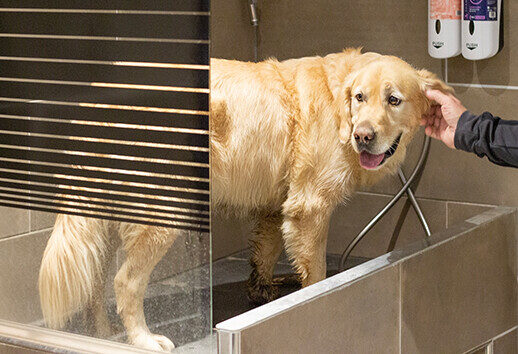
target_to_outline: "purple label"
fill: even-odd
[[[498,15],[497,0],[464,0],[464,20],[483,21],[495,21],[498,19]]]

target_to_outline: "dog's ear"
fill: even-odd
[[[350,139],[352,131],[352,115],[351,113],[352,87],[357,75],[351,74],[346,80],[344,85],[340,96],[339,103],[340,108],[339,110],[340,114],[339,135],[340,142],[343,144],[347,143]]]
[[[427,90],[433,89],[434,90],[438,90],[444,93],[449,93],[454,94],[454,89],[443,81],[439,79],[437,75],[427,70],[423,69],[417,72],[421,80],[421,88],[423,92]]]
[[[446,94],[454,94],[454,89],[448,85],[435,74],[427,70],[423,69],[417,71],[420,81],[421,90],[424,98],[425,98],[425,104],[424,111],[427,111],[429,107],[435,103],[428,100],[424,94],[428,90],[438,90]]]
[[[352,131],[352,127],[351,104],[351,86],[345,86],[344,93],[341,112],[340,116],[339,135],[339,139],[342,144],[345,144],[350,138]]]

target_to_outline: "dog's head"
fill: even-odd
[[[366,170],[379,170],[384,166],[391,167],[399,165],[402,161],[406,151],[406,147],[418,129],[421,116],[429,109],[430,103],[424,94],[427,89],[436,89],[446,92],[453,92],[452,88],[448,86],[433,74],[425,70],[417,70],[399,58],[387,56],[381,56],[358,69],[347,77],[343,93],[343,102],[345,109],[340,125],[340,140],[345,144],[350,143],[358,156],[358,163]]]

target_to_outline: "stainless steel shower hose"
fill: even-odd
[[[411,175],[407,180],[403,172],[399,167],[398,171],[398,175],[403,185],[399,191],[389,202],[365,227],[349,244],[341,256],[339,266],[339,272],[343,271],[345,267],[345,262],[354,248],[365,236],[371,229],[396,203],[403,195],[405,192],[408,196],[408,201],[413,207],[428,238],[431,234],[429,227],[422,211],[411,188],[412,187],[416,188],[418,184],[427,160],[429,152],[431,137],[425,136],[421,153],[418,161]]]

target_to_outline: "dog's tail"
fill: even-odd
[[[57,329],[62,328],[73,315],[84,308],[92,299],[95,283],[101,281],[103,274],[103,263],[109,243],[109,235],[106,225],[106,221],[78,216],[59,214],[57,218],[52,234],[47,244],[42,260],[39,277],[39,291],[42,311],[46,325]]]

